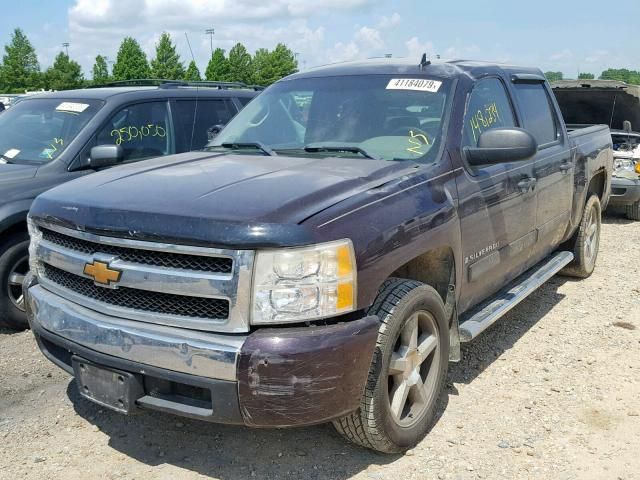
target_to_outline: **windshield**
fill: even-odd
[[[99,109],[102,105],[102,101],[90,100],[80,100],[76,101],[57,99],[24,99],[0,115],[0,162],[7,163],[46,163],[58,157]]]
[[[213,150],[223,149],[262,154],[320,155],[327,156],[355,156],[385,160],[414,160],[424,162],[433,161],[439,149],[448,96],[451,89],[451,80],[428,78],[404,78],[388,75],[325,77],[291,80],[277,83],[249,103],[208,146]]]

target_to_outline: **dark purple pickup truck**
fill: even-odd
[[[549,86],[539,70],[472,62],[423,62],[381,60],[329,66],[294,75],[274,84],[242,110],[205,150],[146,161],[91,175],[48,191],[36,199],[29,214],[31,273],[24,282],[29,322],[45,356],[75,377],[83,397],[126,414],[149,408],[210,421],[260,427],[289,427],[332,421],[340,433],[357,444],[383,452],[398,452],[420,441],[433,423],[436,401],[443,391],[449,361],[460,360],[460,343],[472,340],[557,272],[586,278],[593,271],[598,253],[601,211],[609,200],[613,148],[608,126],[595,126],[568,132]]]

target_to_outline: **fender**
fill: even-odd
[[[26,222],[27,215],[33,199],[25,199],[0,206],[0,233],[4,232],[11,227],[22,222]]]

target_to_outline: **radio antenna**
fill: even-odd
[[[189,151],[193,150],[193,145],[194,137],[195,133],[196,119],[198,112],[199,88],[198,84],[196,82],[196,95],[193,119],[191,137]],[[192,60],[195,65],[195,58],[192,50],[187,32],[185,32],[186,41],[191,55]]]

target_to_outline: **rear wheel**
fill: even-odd
[[[574,261],[561,272],[562,274],[581,278],[585,278],[590,276],[594,270],[599,250],[601,225],[601,205],[599,199],[596,195],[592,195],[586,203],[580,225],[572,241],[574,257]]]
[[[5,240],[0,247],[0,327],[22,330],[29,328],[25,312],[25,301],[22,289],[22,282],[29,269],[28,256],[29,237],[27,233],[13,234]]]
[[[636,203],[629,205],[626,206],[626,217],[631,220],[640,221],[640,202],[636,202]]]
[[[358,410],[334,422],[337,431],[349,440],[362,446],[386,453],[400,452],[414,445],[424,437],[434,421],[436,405],[446,379],[449,354],[449,331],[445,314],[445,307],[438,293],[432,288],[419,282],[396,279],[391,279],[385,283],[369,313],[377,315],[381,321],[376,350],[374,354],[365,390]]]

